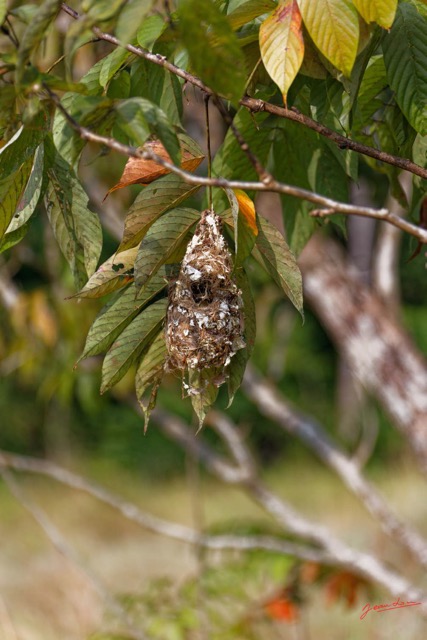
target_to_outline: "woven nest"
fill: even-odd
[[[208,209],[202,213],[194,235],[187,248],[177,281],[170,287],[166,327],[166,343],[169,356],[167,366],[168,370],[197,371],[213,367],[226,367],[235,353],[245,346],[243,338],[243,320],[241,292],[236,285],[232,277],[232,259],[221,231],[221,219]]]

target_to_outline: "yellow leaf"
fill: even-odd
[[[375,22],[385,29],[390,29],[393,23],[395,17],[397,6],[397,0],[353,0],[353,3],[364,20],[368,23]]]
[[[249,227],[255,237],[258,235],[258,229],[256,221],[256,214],[254,202],[252,201],[244,191],[236,189],[234,192],[237,200],[239,204],[239,209],[241,213],[245,220],[247,227]]]
[[[302,24],[301,15],[296,0],[282,0],[277,7],[261,25],[259,35],[261,56],[267,72],[281,90],[286,103],[287,93],[301,66],[304,56],[304,42],[302,32]]]
[[[350,0],[298,0],[299,6],[305,26],[319,51],[339,70],[348,77],[351,73],[357,53],[359,37],[359,21],[356,9]]]

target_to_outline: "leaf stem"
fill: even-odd
[[[208,171],[208,178],[211,179],[212,175],[212,166],[211,143],[210,127],[209,110],[209,103],[210,95],[206,94],[204,96],[205,108],[206,130],[207,153]],[[213,211],[213,204],[212,187],[211,183],[208,187],[208,205],[210,210]]]

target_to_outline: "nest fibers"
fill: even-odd
[[[241,292],[232,278],[232,259],[221,231],[221,219],[210,210],[201,213],[201,219],[187,248],[177,281],[170,287],[166,327],[166,343],[169,356],[167,364],[167,369],[194,372],[212,368],[224,369],[237,351],[246,346],[243,337],[243,320]],[[217,387],[226,378],[222,375],[222,381],[218,380]],[[189,389],[190,394],[199,392]]]

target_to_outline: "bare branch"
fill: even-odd
[[[262,111],[297,122],[331,140],[341,149],[348,149],[373,158],[382,162],[401,168],[421,177],[427,178],[427,170],[408,159],[393,155],[362,144],[345,137],[304,115],[294,108],[290,109],[269,103],[260,99],[244,96],[239,103],[255,113]],[[122,43],[112,35],[103,32],[95,26],[92,31],[100,39],[111,43],[116,46],[120,46],[132,53],[164,68],[191,84],[196,86],[208,95],[214,95],[213,91],[198,78],[173,64],[160,54],[155,54],[136,46]],[[63,2],[62,9],[76,20],[80,14]]]
[[[335,563],[384,587],[394,595],[399,595],[410,600],[415,599],[425,603],[423,610],[427,614],[427,594],[424,594],[402,576],[388,569],[375,556],[352,549],[335,537],[330,530],[318,523],[309,520],[294,510],[291,506],[264,487],[258,478],[253,478],[249,481],[242,480],[242,488],[289,533],[309,542],[319,545],[321,549],[335,559]],[[160,412],[156,409],[153,413],[153,418],[162,430],[179,442],[190,453],[199,457],[206,456],[206,445],[196,438],[188,439],[189,430],[179,419],[164,412]],[[221,479],[227,482],[226,477],[222,474],[221,469],[211,465],[210,470]]]
[[[225,551],[230,550],[262,550],[294,556],[298,558],[334,565],[334,557],[322,550],[298,544],[272,536],[205,535],[183,525],[163,520],[143,511],[137,506],[122,499],[100,486],[49,461],[0,451],[0,470],[4,471],[10,469],[17,471],[42,475],[51,478],[64,485],[87,494],[112,508],[128,520],[135,523],[145,530],[168,537],[187,544],[202,546],[208,549]],[[63,541],[57,537],[55,545],[59,549]],[[45,531],[51,540],[50,531],[47,527]]]
[[[362,503],[380,524],[385,533],[397,541],[408,550],[418,563],[427,568],[427,541],[416,531],[399,519],[375,487],[363,475],[355,462],[347,457],[337,444],[333,442],[329,435],[310,417],[305,416],[295,410],[276,389],[270,386],[267,382],[254,372],[253,368],[247,367],[243,385],[247,395],[256,405],[262,414],[275,421],[275,423],[287,432],[299,438],[329,467],[335,471],[347,488],[359,498]]]
[[[82,126],[66,111],[59,98],[47,85],[43,85],[45,90],[72,127],[82,139],[104,145],[126,156],[153,161],[179,176],[187,183],[202,186],[213,186],[225,188],[269,192],[275,192],[289,195],[318,204],[328,209],[328,215],[332,213],[343,213],[347,215],[351,214],[385,220],[401,228],[417,238],[423,243],[427,243],[427,230],[417,226],[390,213],[385,209],[378,210],[368,207],[362,207],[336,201],[311,191],[301,188],[284,184],[273,179],[267,183],[261,182],[227,180],[222,178],[211,178],[197,176],[180,168],[165,160],[156,154],[148,150],[143,150],[121,143],[115,139],[97,134]]]

